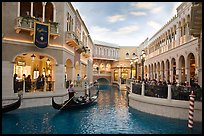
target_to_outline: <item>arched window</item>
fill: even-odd
[[[45,6],[45,21],[49,22],[49,21],[53,22],[53,6],[51,2],[47,2]]]
[[[29,15],[30,17],[31,7],[31,2],[20,2],[20,16],[24,16]]]
[[[108,63],[106,66],[106,71],[110,71],[111,69],[111,65]]]
[[[37,18],[41,18],[42,20],[43,16],[43,6],[41,2],[34,2],[33,5],[33,16]]]

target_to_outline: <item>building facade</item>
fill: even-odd
[[[88,31],[77,10],[76,11],[70,2],[60,3],[62,2],[3,2],[2,5],[2,77],[2,99],[7,100],[16,98],[18,91],[23,90],[24,99],[34,98],[56,96],[66,94],[67,83],[75,81],[78,73],[83,78],[86,74],[88,82],[92,82],[92,67],[93,59],[91,53],[92,53],[93,43]],[[50,37],[49,46],[46,48],[39,48],[33,43],[34,33],[34,22],[36,21],[50,25]],[[40,84],[40,80],[46,81],[42,84]]]
[[[199,85],[202,86],[202,80],[197,77],[202,74],[202,67],[199,62],[200,60],[199,39],[190,34],[190,29],[189,25],[192,21],[191,19],[193,15],[191,14],[192,2],[183,2],[177,9],[177,14],[160,29],[148,42],[148,46],[143,49],[146,51],[145,66],[147,69],[147,77],[151,79],[164,80],[172,82],[176,81],[178,83],[190,82],[191,79],[198,81]]]
[[[120,84],[130,78],[135,78],[140,79],[142,76],[142,70],[144,66],[144,79],[154,79],[162,81],[178,82],[179,83],[190,82],[191,79],[198,81],[199,85],[202,86],[202,9],[202,3],[186,2],[182,3],[177,9],[177,14],[171,19],[156,33],[150,39],[146,39],[138,46],[132,47],[124,46],[98,41],[93,42],[88,30],[78,11],[74,9],[70,2],[3,2],[2,7],[2,94],[3,101],[16,98],[18,89],[23,90],[24,98],[34,98],[56,96],[60,96],[66,93],[66,89],[70,82],[76,81],[78,73],[82,79],[86,76],[89,83],[97,79],[104,78],[110,83],[116,82]],[[37,48],[33,42],[34,32],[34,20],[50,25],[50,40],[49,45],[46,49]],[[44,77],[45,84],[40,86],[37,82],[39,75]],[[143,67],[140,56],[143,49],[146,54]],[[30,74],[31,83],[30,87],[26,86],[25,81]],[[17,85],[13,83],[17,80]]]

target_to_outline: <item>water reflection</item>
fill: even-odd
[[[156,116],[136,110],[128,106],[127,91],[121,91],[116,88],[112,88],[109,90],[105,89],[109,87],[101,88],[98,99],[96,104],[86,108],[70,111],[59,111],[55,109],[51,106],[46,106],[35,108],[18,109],[7,114],[3,114],[2,128],[3,134],[21,134],[25,133],[30,134],[37,134],[41,133],[46,134],[105,134],[164,134],[169,134],[179,133],[188,134],[187,121],[161,117]],[[202,133],[202,123],[194,123],[194,133]]]

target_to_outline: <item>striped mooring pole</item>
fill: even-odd
[[[188,124],[188,128],[192,129],[193,127],[193,120],[194,106],[194,102],[195,94],[194,96],[193,91],[190,92],[192,93],[188,96],[190,96],[189,105],[189,113]]]

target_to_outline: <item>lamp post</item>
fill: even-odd
[[[145,58],[145,54],[144,50],[142,50],[142,54],[140,56],[142,64],[142,81],[144,81],[144,64]]]
[[[131,68],[130,78],[132,78],[132,64],[133,64],[132,60],[130,60],[130,64]]]
[[[135,62],[134,60],[135,64],[135,77],[137,80],[137,67],[138,57],[139,56],[135,55]]]
[[[132,58],[129,58],[129,53],[126,53],[126,59],[130,60],[131,72],[131,77],[129,78],[132,78],[132,66],[134,62],[135,64],[135,69],[136,67],[135,75],[136,79],[137,77],[137,68],[138,56],[134,53],[132,54]]]

